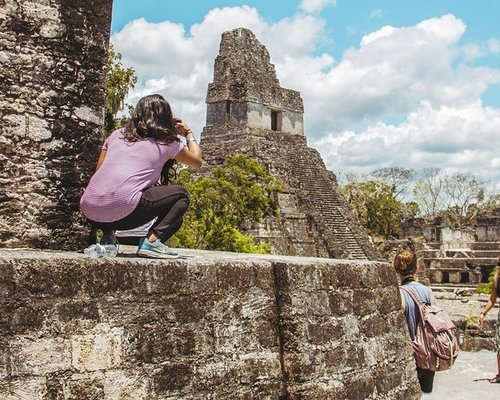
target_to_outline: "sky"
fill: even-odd
[[[258,0],[254,1],[190,0],[114,0],[111,42],[122,55],[124,65],[135,68],[139,81],[126,102],[134,105],[144,94],[161,93],[169,100],[175,114],[189,123],[198,137],[205,124],[207,86],[213,79],[213,67],[222,32],[240,27],[249,28],[268,49],[282,87],[299,91],[304,101],[304,127],[309,145],[320,152],[328,169],[341,176],[350,173],[365,174],[382,167],[405,167],[421,171],[425,168],[440,168],[447,173],[462,172],[476,175],[493,190],[500,191],[500,27],[500,0],[426,0],[412,1],[390,0]]]

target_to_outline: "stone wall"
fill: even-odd
[[[0,247],[9,247],[80,248],[86,240],[87,230],[79,212],[79,197],[95,166],[103,116],[106,49],[108,44],[112,0],[0,0],[0,241]]]
[[[416,379],[412,354],[404,318],[399,308],[400,301],[394,272],[388,264],[379,262],[249,255],[181,250],[184,259],[168,261],[139,259],[130,254],[111,260],[92,260],[81,254],[0,250],[0,398],[5,400],[128,399],[366,399],[408,400],[421,398]]]
[[[484,242],[500,242],[500,209],[494,209],[490,214],[482,215],[477,216],[477,225],[476,229],[477,235],[477,241]]]

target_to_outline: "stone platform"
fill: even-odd
[[[404,318],[400,311],[396,278],[390,265],[382,262],[253,255],[186,250],[180,250],[181,260],[142,260],[129,251],[114,259],[92,259],[77,253],[24,250],[0,250],[0,398],[5,400],[128,399],[419,399],[420,395]]]

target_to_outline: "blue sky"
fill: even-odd
[[[374,31],[385,25],[403,26],[416,24],[422,20],[451,13],[466,22],[468,28],[462,37],[465,41],[483,43],[492,38],[499,38],[500,0],[480,0],[476,2],[469,0],[426,0],[412,1],[390,0],[337,0],[334,5],[324,8],[319,15],[327,22],[329,34],[320,50],[328,50],[338,58],[346,48],[357,45],[363,35]],[[204,17],[211,9],[247,5],[257,8],[264,19],[271,21],[278,21],[294,14],[301,2],[297,0],[272,1],[268,0],[247,1],[195,0],[176,1],[164,0],[114,0],[112,26],[112,32],[120,31],[129,21],[142,17],[151,22],[160,22],[166,20],[183,24],[187,29],[194,24],[202,21]],[[499,54],[488,61],[500,67]],[[500,94],[496,101],[500,102]]]
[[[269,50],[282,86],[300,91],[305,105],[305,129],[309,144],[320,151],[328,167],[337,174],[352,171],[364,173],[383,166],[404,166],[418,169],[436,167],[449,171],[470,171],[500,188],[500,157],[493,150],[500,148],[500,30],[497,26],[500,16],[500,0],[421,0],[417,1],[375,0],[226,1],[114,0],[112,41],[123,56],[124,63],[137,71],[140,83],[130,95],[129,102],[133,104],[143,95],[155,91],[165,94],[177,112],[200,132],[204,124],[206,86],[212,81],[213,65],[222,32],[242,26],[249,28]]]

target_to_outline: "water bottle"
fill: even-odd
[[[105,252],[104,256],[109,258],[113,258],[117,256],[118,250],[117,246],[113,244],[106,244],[100,246],[103,247]]]
[[[84,253],[90,257],[91,258],[100,258],[104,257],[105,253],[105,249],[104,246],[98,244],[94,244],[84,249]]]

